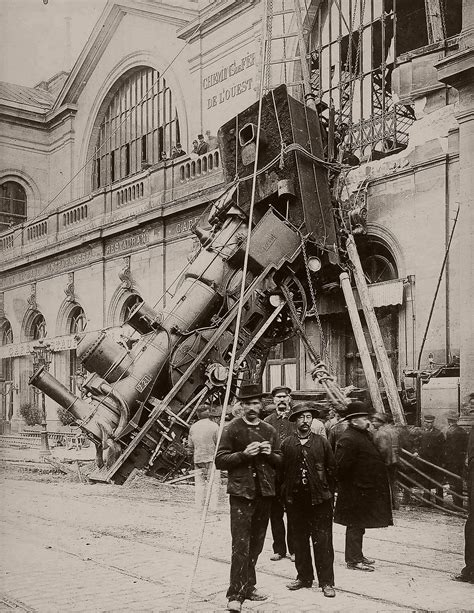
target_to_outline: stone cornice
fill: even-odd
[[[253,7],[261,1],[259,0],[222,0],[219,2],[215,2],[210,5],[201,11],[196,19],[192,21],[178,31],[178,37],[192,42],[198,37],[207,35],[241,13]]]

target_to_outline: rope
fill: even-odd
[[[208,485],[206,492],[206,497],[201,517],[201,523],[198,544],[195,554],[192,573],[185,599],[185,609],[188,611],[192,588],[197,570],[204,535],[206,518],[210,501],[215,472],[215,459],[225,423],[225,417],[230,397],[234,366],[238,347],[241,322],[243,309],[251,239],[255,202],[260,139],[263,95],[265,62],[267,43],[264,29],[263,35],[262,56],[262,69],[260,83],[255,158],[249,215],[249,220],[244,259],[242,270],[242,277],[236,323],[226,388],[225,396],[220,419],[218,434]],[[267,7],[266,5],[263,23],[264,28],[267,24]],[[272,0],[268,0],[268,5],[272,5]]]

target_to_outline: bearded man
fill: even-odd
[[[338,440],[335,453],[337,470],[338,494],[335,510],[334,521],[346,526],[345,551],[345,560],[348,568],[361,571],[373,572],[375,560],[365,557],[363,553],[363,537],[366,528],[379,528],[393,525],[389,481],[384,459],[374,442],[369,429],[371,425],[368,412],[363,402],[355,401],[348,405],[342,418],[349,424]]]

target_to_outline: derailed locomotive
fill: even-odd
[[[295,333],[294,315],[303,321],[306,309],[305,271],[312,261],[315,269],[331,270],[338,261],[337,237],[328,180],[328,170],[324,167],[323,139],[319,118],[316,113],[288,95],[284,85],[263,96],[258,130],[259,103],[253,105],[228,122],[219,130],[218,137],[227,189],[221,197],[210,205],[194,229],[200,249],[182,276],[171,300],[158,311],[142,302],[133,312],[127,322],[137,333],[138,340],[128,348],[117,342],[106,331],[86,332],[78,341],[77,356],[89,374],[82,387],[83,397],[77,397],[43,368],[34,373],[29,382],[73,414],[82,431],[96,444],[98,469],[90,477],[96,480],[123,483],[134,469],[142,469],[157,477],[165,476],[186,457],[182,442],[198,404],[207,401],[220,403],[226,385],[236,326],[240,287],[246,283],[232,379],[233,394],[243,379],[260,380],[270,348]],[[247,274],[244,281],[242,270],[248,232],[251,232]],[[252,220],[249,215],[252,196],[254,203]]]

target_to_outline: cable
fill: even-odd
[[[248,266],[255,200],[260,137],[264,82],[264,76],[267,62],[267,58],[268,6],[272,4],[272,0],[267,0],[264,6],[264,13],[262,39],[262,59],[260,85],[257,128],[253,179],[250,204],[248,230],[242,272],[242,277],[232,350],[224,401],[221,414],[217,441],[214,453],[204,507],[201,518],[201,527],[198,544],[195,554],[193,569],[185,600],[185,610],[188,610],[193,583],[196,573],[203,541],[206,517],[211,495],[215,471],[215,458],[224,427],[226,413],[229,401],[234,367],[238,345]]]

